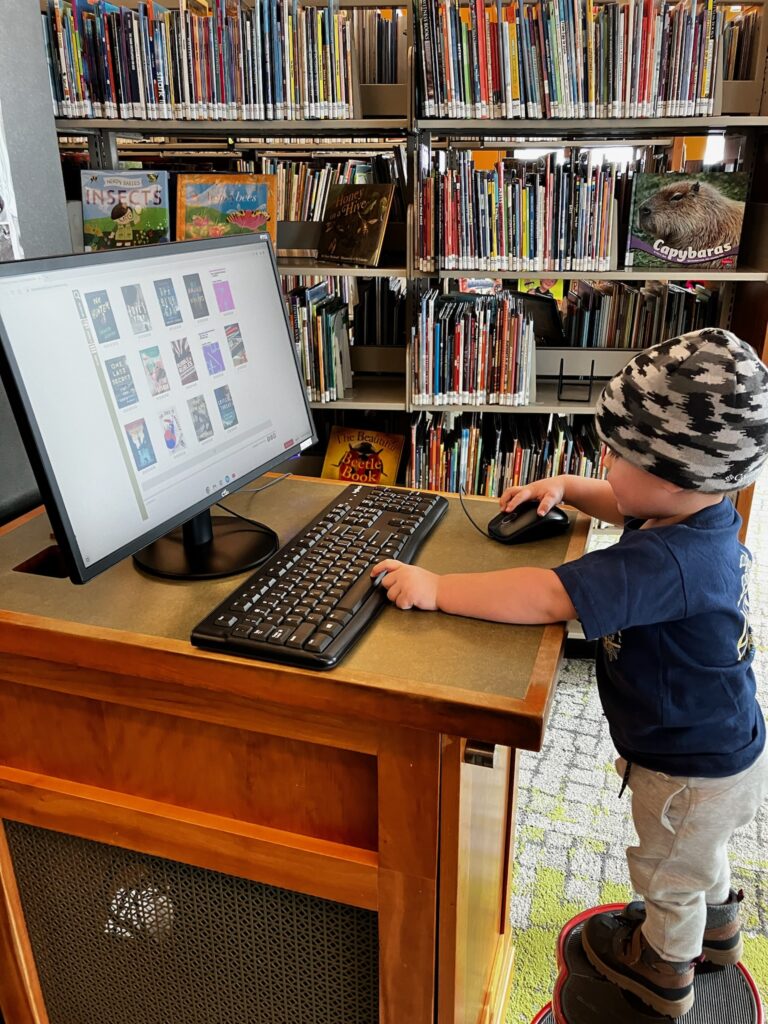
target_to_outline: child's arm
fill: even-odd
[[[381,584],[386,590],[388,598],[401,609],[417,608],[432,611],[438,610],[453,614],[502,622],[526,624],[543,624],[576,618],[576,612],[566,591],[558,577],[552,570],[529,567],[514,568],[489,572],[441,575],[388,558],[371,569],[372,577],[386,572]]]
[[[554,477],[541,479],[523,487],[511,487],[506,489],[499,500],[501,508],[505,511],[510,511],[523,501],[534,500],[539,502],[538,513],[543,516],[557,503],[564,502],[597,519],[620,525],[624,525],[624,517],[618,510],[612,488],[606,480],[587,478],[575,475],[562,475]]]

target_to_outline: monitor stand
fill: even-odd
[[[279,542],[276,532],[263,524],[248,522],[233,516],[213,516],[206,510],[173,531],[136,553],[133,557],[139,568],[151,575],[174,579],[213,579],[237,574],[255,568],[278,550]]]

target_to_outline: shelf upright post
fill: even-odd
[[[107,129],[98,129],[88,134],[89,166],[94,169],[105,170],[116,170],[119,165],[119,160],[117,148],[117,136],[115,132]]]
[[[50,87],[43,41],[39,6],[26,0],[6,0],[3,4],[3,21],[0,33],[0,118],[6,145],[19,222],[20,242],[26,258],[70,253],[72,249]]]

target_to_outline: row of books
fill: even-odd
[[[593,420],[587,417],[571,422],[568,417],[534,415],[502,416],[498,414],[442,411],[432,412],[422,411],[413,422],[411,428],[411,452],[407,472],[407,485],[414,488],[457,492],[463,488],[465,493],[497,497],[509,486],[521,486],[540,478],[565,473],[573,473],[587,477],[601,477],[604,473],[605,450],[595,432]]]
[[[746,80],[752,78],[755,73],[756,52],[760,33],[762,14],[752,10],[744,13],[738,13],[725,26],[723,39],[724,61],[724,78],[731,80]]]
[[[298,359],[303,373],[307,396],[310,401],[325,403],[340,400],[352,386],[352,376],[348,330],[348,306],[340,295],[330,291],[324,282],[313,286],[300,286],[290,291],[287,296],[290,322]]]
[[[382,11],[373,9],[353,12],[353,40],[359,63],[360,81],[366,83],[392,84],[407,81],[407,28],[405,12],[400,10]]]
[[[594,150],[573,150],[547,153],[536,160],[500,159],[491,170],[478,169],[471,150],[440,150],[420,156],[417,189],[417,269],[426,272],[444,270],[541,272],[546,271],[605,271],[618,269],[620,252],[627,268],[656,268],[688,266],[728,269],[737,266],[748,184],[747,174],[742,171],[661,174],[636,171],[637,159],[619,164],[593,159]]]
[[[431,288],[422,296],[418,324],[411,349],[412,404],[417,405],[491,405],[513,406],[528,405],[535,401],[536,366],[533,322],[527,315],[521,296],[506,291],[490,295],[475,295],[464,293],[443,294]]]
[[[630,0],[593,5],[592,0],[513,0],[508,5],[472,0],[465,9],[458,0],[420,1],[419,33],[424,117],[459,118],[586,118],[705,116],[714,112],[714,87],[726,13],[712,0]]]
[[[600,281],[576,281],[571,283],[565,300],[564,331],[568,344],[579,347],[616,348],[636,349],[648,347],[671,337],[718,324],[718,289],[711,289],[700,283],[680,284],[661,282],[640,283]]]
[[[348,11],[339,11],[333,0],[324,7],[300,7],[291,0],[252,0],[248,6],[240,0],[211,0],[203,6],[193,0],[179,0],[178,9],[168,10],[153,0],[124,6],[99,0],[50,0],[41,15],[55,114],[64,117],[291,120],[313,118],[349,118],[359,116],[359,76],[353,42],[353,21]]]
[[[380,154],[367,158],[334,159],[320,158],[299,160],[276,157],[257,157],[254,164],[258,173],[273,176],[276,195],[277,219],[281,221],[301,221],[320,222],[324,219],[329,191],[334,184],[394,183],[397,187],[393,199],[393,219],[405,221],[407,186],[407,164],[403,145],[394,144],[392,153]]]
[[[472,151],[436,151],[430,169],[418,182],[417,208],[419,224],[418,269],[425,271],[444,270],[523,271],[584,271],[607,270],[614,266],[617,242],[615,197],[620,170],[618,164],[578,159],[575,153],[569,162],[559,163],[551,153],[532,163],[507,158],[498,161],[490,172],[476,168]]]

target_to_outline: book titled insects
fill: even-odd
[[[85,251],[92,251],[168,241],[170,226],[167,171],[110,171],[89,170],[81,172],[83,231]]]
[[[390,213],[395,186],[391,184],[338,184],[330,186],[325,216],[318,247],[318,258],[363,266],[377,266]]]
[[[276,213],[275,178],[271,175],[241,174],[216,175],[212,174],[179,174],[177,188],[177,239],[197,239],[227,236],[252,232],[267,232],[276,244]]]

